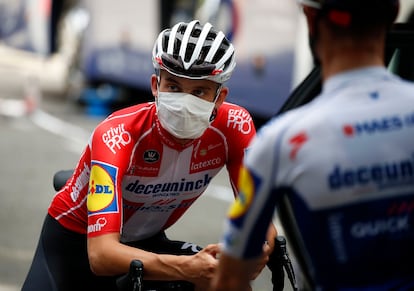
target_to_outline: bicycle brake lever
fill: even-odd
[[[129,273],[130,273],[133,285],[133,287],[132,291],[142,291],[143,283],[143,263],[139,260],[132,260],[130,266],[130,268]]]
[[[280,258],[282,261],[292,287],[294,291],[298,290],[297,284],[293,267],[287,251],[286,240],[283,236],[278,236],[275,238],[275,242],[280,251],[281,258],[280,256]]]

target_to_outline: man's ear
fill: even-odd
[[[156,75],[154,74],[152,74],[151,79],[151,89],[152,95],[156,98],[158,94],[158,79]]]
[[[225,100],[229,92],[229,91],[228,87],[222,87],[220,91],[219,95],[216,102],[216,106],[214,107],[218,108]]]
[[[318,11],[312,7],[304,6],[303,9],[303,11],[305,15],[309,32],[310,35],[313,36],[315,32],[316,19]]]

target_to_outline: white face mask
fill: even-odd
[[[158,92],[157,103],[156,101],[158,118],[161,124],[169,133],[178,138],[183,139],[194,139],[200,137],[210,124],[210,118],[215,105],[215,103],[204,100],[193,95],[181,92]]]

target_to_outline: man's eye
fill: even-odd
[[[175,92],[179,91],[179,88],[177,86],[173,85],[168,85],[167,87],[169,91]]]
[[[203,90],[194,90],[193,93],[193,95],[200,97],[203,97],[205,94]]]

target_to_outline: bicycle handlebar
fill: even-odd
[[[172,290],[181,291],[194,291],[194,286],[192,283],[184,281],[159,281],[143,280],[144,268],[143,264],[139,259],[131,261],[129,272],[127,274],[123,275],[116,280],[117,289],[120,291],[168,291]]]

